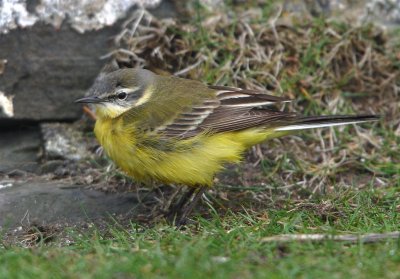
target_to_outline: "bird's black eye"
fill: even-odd
[[[127,93],[122,91],[123,92],[119,92],[117,95],[117,98],[120,100],[125,100],[127,96]]]

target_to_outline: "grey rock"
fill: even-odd
[[[162,0],[93,0],[89,1],[71,0],[44,0],[38,1],[16,0],[4,0],[0,2],[0,33],[5,33],[18,27],[22,28],[32,26],[38,22],[46,22],[58,28],[65,21],[74,28],[82,32],[89,30],[97,30],[115,23],[115,21],[123,17],[130,8],[136,5],[140,5],[146,8],[156,7]]]
[[[118,26],[105,28],[99,31],[88,32],[83,35],[79,34],[67,26],[62,26],[60,30],[56,30],[51,25],[37,24],[30,29],[14,30],[6,35],[0,35],[0,58],[8,60],[3,73],[0,77],[0,91],[4,92],[6,96],[13,96],[14,120],[35,120],[39,121],[50,120],[70,120],[77,119],[81,114],[81,107],[74,104],[74,99],[83,96],[104,63],[98,58],[107,52],[111,37],[119,31]]]
[[[2,92],[0,90],[0,117],[4,118],[13,117],[13,107],[12,96],[7,96]]]
[[[2,130],[0,136],[0,172],[8,172],[17,169],[31,172],[35,172],[38,168],[38,160],[41,147],[40,128],[34,125],[33,127],[21,127],[11,130]]]
[[[336,19],[346,19],[358,24],[368,22],[372,22],[384,28],[398,27],[400,23],[400,0],[316,0],[285,0],[283,3],[283,7],[284,11],[293,15],[302,17],[310,15],[315,16],[321,16],[321,15]]]
[[[380,23],[390,27],[398,27],[400,24],[400,0],[368,0],[366,6],[366,11],[364,17],[365,20],[380,22]]]
[[[64,159],[77,161],[90,156],[87,146],[85,144],[84,138],[82,132],[76,128],[75,124],[61,123],[41,123],[41,129],[43,138],[44,154],[47,159]]]
[[[105,63],[100,57],[108,53],[114,47],[112,39],[121,31],[122,18],[111,26],[94,31],[87,31],[83,34],[80,34],[68,24],[64,23],[59,28],[40,22],[29,28],[15,29],[6,34],[0,34],[0,61],[8,61],[0,68],[0,90],[6,98],[2,99],[12,101],[13,118],[0,113],[0,120],[4,119],[8,122],[15,120],[53,121],[76,120],[82,115],[82,108],[72,102],[76,99],[83,96]],[[174,5],[169,1],[163,1],[162,5],[157,9],[151,11],[160,16],[171,16],[175,14]],[[131,14],[128,10],[127,15]]]
[[[134,215],[138,207],[138,200],[136,194],[132,193],[119,193],[111,194],[89,189],[63,182],[45,181],[31,181],[20,183],[15,183],[11,181],[0,181],[0,227],[7,229],[22,225],[28,225],[33,222],[40,225],[45,225],[60,222],[76,223],[93,221],[100,218],[105,218],[120,214],[130,214]]]
[[[54,173],[65,164],[65,161],[63,160],[50,160],[45,162],[41,165],[40,172],[42,174],[47,174]]]

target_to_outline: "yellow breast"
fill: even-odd
[[[216,173],[222,169],[224,163],[231,162],[239,162],[245,149],[253,145],[263,141],[268,137],[268,133],[264,130],[256,129],[251,129],[243,131],[222,133],[211,135],[202,134],[192,138],[174,142],[169,149],[157,148],[157,145],[146,145],[142,135],[132,127],[126,127],[123,123],[121,119],[109,119],[100,119],[96,122],[95,133],[100,143],[104,148],[110,158],[125,172],[137,180],[142,181],[156,180],[165,183],[184,184],[190,186],[210,186]]]

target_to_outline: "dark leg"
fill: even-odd
[[[179,217],[175,220],[175,224],[176,226],[180,226],[184,225],[187,221],[189,215],[190,215],[194,208],[197,204],[206,190],[206,187],[201,187],[199,188],[198,188],[194,195],[193,199],[186,203],[185,208],[183,208],[181,213]]]
[[[191,188],[179,201],[172,209],[167,216],[169,220],[173,223],[178,227],[184,225],[187,221],[188,216],[190,215],[194,208],[201,198],[207,187],[201,187],[199,188]]]
[[[170,206],[170,208],[166,214],[164,215],[166,216],[168,220],[172,221],[174,220],[176,216],[178,216],[183,207],[190,201],[192,197],[195,193],[196,189],[195,188],[191,188],[183,194],[177,202],[176,204]]]

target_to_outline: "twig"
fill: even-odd
[[[94,112],[87,106],[83,106],[83,110],[85,114],[87,114],[90,119],[95,121],[97,118]]]
[[[366,243],[372,243],[390,239],[396,239],[400,238],[400,234],[399,230],[394,232],[384,233],[375,233],[360,235],[347,234],[345,235],[338,235],[316,234],[287,234],[268,237],[262,239],[261,242],[277,242],[282,243],[296,241],[303,242],[308,241],[317,242],[321,242],[327,240],[342,242],[346,242],[355,243],[359,242]]]
[[[139,24],[141,21],[145,13],[145,10],[142,8],[141,7],[139,14],[138,18],[137,18],[132,27],[130,31],[130,36],[133,36],[135,34],[136,30],[139,25]]]
[[[195,63],[194,64],[187,67],[179,71],[173,74],[177,76],[182,75],[197,67],[202,63],[206,60],[205,59],[204,57],[200,57],[200,59]]]

